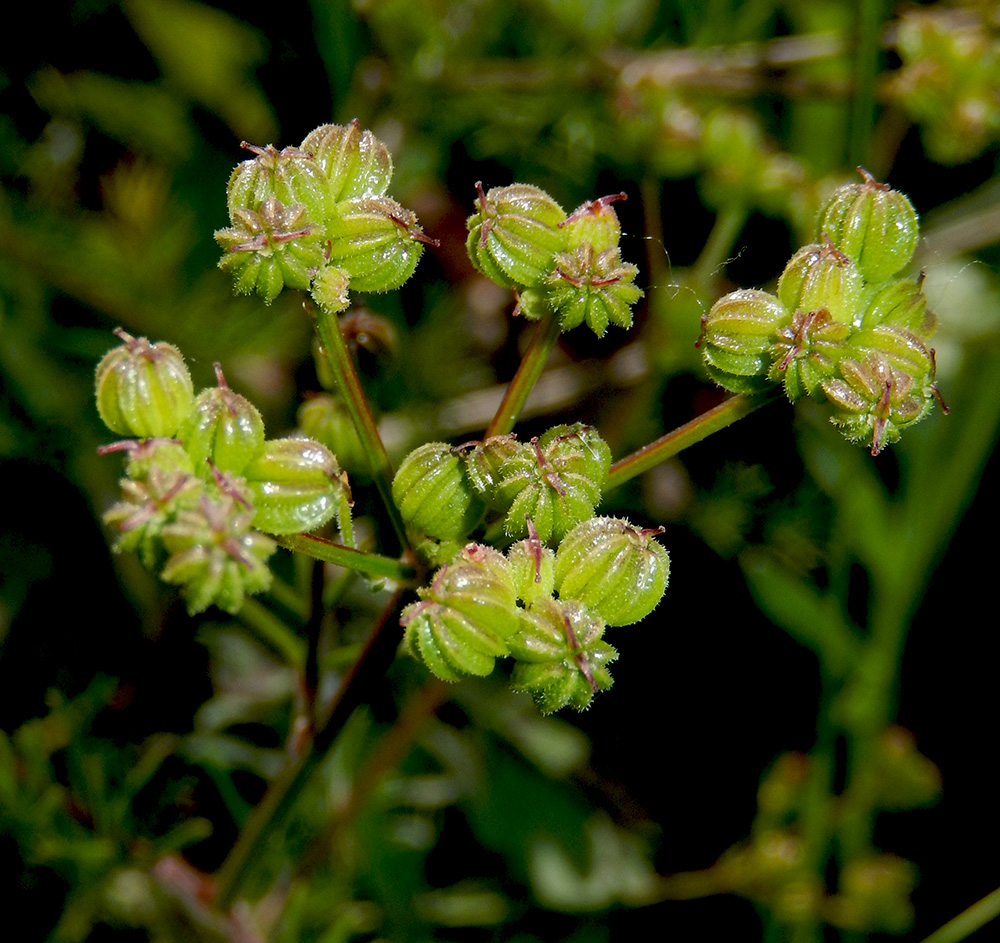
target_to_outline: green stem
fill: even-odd
[[[343,546],[313,535],[305,534],[294,534],[275,537],[276,542],[287,549],[305,554],[315,559],[334,564],[376,576],[387,577],[402,581],[412,580],[416,574],[414,567],[400,560]]]
[[[753,397],[739,394],[731,397],[722,403],[613,464],[603,489],[606,493],[720,430],[745,417],[759,408],[779,398],[781,394],[780,389]]]
[[[322,346],[335,377],[339,391],[344,398],[370,467],[372,475],[403,549],[408,547],[403,521],[392,498],[391,485],[394,474],[393,466],[380,436],[367,399],[346,345],[341,334],[336,314],[316,304],[316,326]]]
[[[749,214],[746,206],[741,203],[730,203],[719,210],[708,238],[698,258],[691,268],[687,284],[693,286],[696,291],[707,288],[727,259],[738,236],[746,223]]]
[[[533,337],[513,379],[511,380],[503,399],[486,432],[485,437],[505,434],[511,431],[532,389],[544,370],[545,365],[561,331],[561,326],[557,317],[551,316],[538,322]]]
[[[858,7],[856,42],[856,52],[854,64],[854,93],[851,108],[851,124],[849,148],[849,164],[868,166],[871,158],[872,133],[875,123],[876,96],[875,91],[879,68],[880,46],[880,28],[885,17],[884,0],[861,0]]]
[[[281,655],[287,664],[300,668],[304,663],[306,655],[306,646],[302,638],[290,630],[286,624],[255,599],[247,597],[244,601],[239,613],[240,620],[251,629],[263,641],[276,652]]]
[[[399,642],[398,619],[404,595],[404,591],[397,591],[389,601],[372,630],[359,657],[346,676],[313,737],[272,782],[265,795],[244,824],[235,845],[219,870],[217,880],[216,908],[223,913],[230,908],[254,864],[260,857],[271,834],[282,825],[310,776],[322,762],[352,713],[362,702],[371,687],[386,671],[395,657]]]
[[[922,943],[958,943],[986,924],[1000,916],[1000,887],[971,906],[926,938]]]

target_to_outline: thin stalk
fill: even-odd
[[[532,389],[544,370],[545,365],[561,331],[560,321],[554,317],[548,317],[538,322],[524,357],[506,391],[504,397],[485,434],[486,437],[510,433]]]
[[[287,664],[300,668],[304,663],[306,655],[306,647],[303,639],[290,630],[286,624],[255,599],[246,597],[239,612],[239,619],[252,630],[254,634],[281,656]]]
[[[1000,915],[1000,887],[971,906],[927,937],[922,943],[958,943]]]
[[[276,542],[287,549],[305,554],[315,559],[345,567],[375,576],[386,577],[401,581],[408,581],[415,578],[416,572],[413,566],[401,560],[347,547],[310,534],[293,534],[274,537]]]
[[[853,71],[854,79],[854,93],[851,105],[851,117],[848,161],[850,165],[869,165],[871,157],[872,134],[875,124],[876,95],[875,90],[879,67],[880,47],[880,29],[885,18],[884,0],[861,0],[858,6],[856,41],[856,52]]]
[[[726,262],[736,240],[746,223],[749,213],[747,207],[741,203],[731,203],[722,207],[718,213],[708,238],[698,258],[691,268],[687,283],[699,292],[709,286],[713,278]]]
[[[344,398],[370,467],[372,475],[402,547],[408,547],[403,521],[392,498],[391,485],[394,474],[393,466],[380,436],[366,396],[347,347],[341,334],[336,314],[316,305],[315,310],[317,331],[328,361],[334,374],[339,391]]]
[[[778,390],[752,397],[739,394],[731,397],[722,403],[613,464],[603,489],[606,493],[702,440],[741,419],[765,405],[779,398],[782,393]]]
[[[370,633],[363,649],[322,718],[314,737],[306,740],[303,749],[272,782],[266,794],[243,825],[236,843],[217,874],[215,906],[221,913],[229,909],[272,833],[282,825],[309,778],[323,760],[356,707],[361,704],[374,683],[383,675],[394,659],[399,642],[398,619],[404,595],[404,591],[397,591],[389,601]]]

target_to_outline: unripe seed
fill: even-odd
[[[552,269],[554,254],[564,249],[565,237],[559,226],[567,215],[547,193],[531,185],[519,184],[483,191],[481,184],[477,183],[479,197],[477,211],[466,221],[469,232],[467,251],[474,266],[491,280],[505,287],[538,285]]]
[[[218,387],[203,390],[196,399],[187,419],[179,430],[179,434],[200,475],[206,475],[208,463],[225,472],[240,474],[264,446],[264,426],[259,412],[248,400],[228,388],[220,366],[215,364]]]
[[[818,396],[822,382],[832,376],[839,360],[852,352],[847,343],[852,331],[848,324],[832,319],[828,311],[824,308],[816,311],[797,310],[790,323],[778,329],[771,351],[773,362],[769,375],[772,380],[783,380],[786,394],[793,403],[805,395]]]
[[[469,544],[453,562],[442,567],[435,573],[430,585],[419,590],[420,601],[404,608],[400,622],[406,628],[405,637],[412,654],[421,659],[436,676],[453,682],[468,674],[484,676],[492,671],[495,657],[508,654],[506,640],[519,629],[519,611],[508,564],[502,554],[485,545]]]
[[[144,437],[172,437],[191,410],[194,397],[192,380],[180,351],[172,345],[162,342],[152,344],[144,337],[134,338],[119,327],[115,332],[125,343],[105,354],[97,367],[95,384],[97,407],[102,419],[111,431],[122,435]]]
[[[441,540],[459,540],[468,535],[478,522],[485,509],[465,473],[464,464],[458,452],[445,443],[434,442],[418,447],[405,458],[397,471],[392,484],[393,498],[406,524],[422,533]]]
[[[772,363],[771,348],[777,337],[777,331],[791,321],[791,314],[775,295],[753,289],[742,289],[728,294],[716,302],[702,321],[702,330],[699,342],[707,370],[717,383],[732,392],[753,394],[774,386],[775,381],[767,376]]]
[[[231,224],[236,225],[241,211],[260,212],[266,201],[273,199],[286,207],[302,206],[304,218],[310,222],[321,224],[329,210],[326,176],[321,166],[302,149],[289,147],[279,151],[272,145],[259,147],[244,143],[243,147],[255,154],[255,158],[241,163],[233,171],[227,188],[227,200]]]
[[[529,537],[515,543],[507,550],[507,557],[518,598],[529,608],[537,601],[551,596],[554,591],[554,552],[544,546],[533,524],[528,520],[527,525]]]
[[[596,255],[609,249],[618,247],[621,234],[621,225],[611,203],[627,199],[627,195],[623,192],[597,199],[583,204],[558,225],[565,230],[566,251],[571,252],[585,244],[589,244]]]
[[[327,256],[329,263],[348,274],[352,291],[380,292],[398,288],[413,274],[425,243],[436,244],[424,234],[413,213],[386,196],[364,196],[338,203],[328,219],[327,228]]]
[[[877,290],[869,304],[861,325],[864,329],[885,326],[905,329],[914,333],[925,341],[929,340],[937,329],[937,319],[935,314],[927,308],[927,300],[922,290],[923,274],[915,282],[905,279],[893,279]]]
[[[531,521],[543,543],[556,542],[574,524],[592,516],[611,464],[610,449],[595,430],[583,424],[561,425],[549,430],[540,438],[525,444],[518,443],[511,437],[498,437],[476,447],[469,459],[472,479],[492,508],[506,512],[505,531],[509,537],[518,538],[528,535],[527,519]]]
[[[228,494],[219,493],[215,498],[203,495],[197,509],[180,511],[174,521],[162,529],[163,544],[170,555],[160,575],[164,581],[180,586],[191,615],[203,611],[213,604],[235,615],[242,605],[245,594],[264,591],[270,586],[272,575],[266,561],[276,548],[275,542],[250,527],[254,511]]]
[[[555,584],[561,599],[576,599],[609,626],[621,626],[639,621],[652,611],[663,597],[669,578],[669,554],[654,538],[663,528],[645,529],[635,527],[625,520],[603,517],[596,517],[578,524],[564,538],[556,551]]]
[[[569,705],[580,711],[588,707],[595,693],[610,688],[613,682],[607,665],[618,657],[616,650],[602,639],[605,625],[577,601],[542,599],[521,617],[521,632],[509,639],[510,652],[517,660],[512,676],[513,689],[529,691],[542,713],[550,713]]]
[[[267,442],[262,450],[246,467],[243,473],[250,488],[255,512],[252,525],[265,532],[272,534],[288,534],[312,531],[329,521],[337,512],[346,484],[346,475],[342,478],[336,459],[328,449],[315,440],[303,437],[292,437]]]
[[[634,264],[622,263],[618,247],[611,247],[597,253],[589,242],[570,252],[557,254],[554,260],[555,268],[545,281],[546,293],[544,311],[552,310],[559,318],[564,332],[585,322],[599,338],[603,336],[610,322],[627,330],[632,324],[632,307],[644,293],[633,283],[638,270]],[[525,305],[522,294],[523,312],[530,318],[535,309],[531,304]]]
[[[837,248],[855,261],[865,281],[878,284],[903,269],[913,256],[919,237],[919,226],[913,206],[905,195],[877,181],[863,169],[858,167],[864,183],[843,186],[836,191],[820,213],[818,228],[819,234],[826,234]]]
[[[383,144],[368,130],[362,128],[356,119],[345,126],[328,124],[318,127],[303,139],[301,150],[310,153],[326,173],[328,193],[332,201],[338,202],[368,195],[381,196],[386,193],[393,171],[391,156]]]
[[[864,309],[864,283],[859,269],[848,256],[838,250],[828,240],[821,245],[808,245],[798,250],[788,262],[779,280],[777,295],[788,310],[808,312],[826,310],[832,320],[855,326],[860,324]]]
[[[233,226],[216,231],[214,238],[224,251],[218,266],[233,276],[235,289],[239,294],[259,293],[268,304],[275,299],[285,286],[295,289],[308,289],[313,276],[326,262],[323,225],[308,218],[306,208],[300,204],[287,206],[270,195],[257,211],[239,209],[234,212]]]
[[[149,439],[129,449],[128,475],[120,480],[122,498],[102,515],[104,522],[116,531],[114,552],[138,552],[142,563],[151,570],[161,562],[164,555],[160,536],[164,526],[174,520],[181,511],[195,508],[205,490],[203,481],[193,475],[193,466],[187,454],[180,445],[169,440]]]
[[[918,383],[907,373],[894,369],[888,356],[880,351],[872,351],[862,361],[847,357],[838,364],[838,376],[823,382],[823,391],[835,409],[831,419],[851,441],[871,441],[871,455],[877,455],[884,446],[899,440],[901,429],[922,419],[932,408],[936,391],[930,375]]]

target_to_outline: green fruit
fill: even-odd
[[[122,435],[144,437],[172,437],[191,410],[194,397],[192,380],[180,351],[172,345],[162,342],[152,344],[144,337],[134,338],[119,327],[115,332],[125,343],[105,354],[97,367],[95,382],[97,407],[102,419],[111,431]]]
[[[263,449],[246,467],[243,472],[251,492],[254,509],[253,526],[269,534],[288,534],[309,532],[323,525],[335,515],[343,497],[346,478],[342,481],[336,458],[327,448],[314,440],[303,437],[292,437],[266,442]]]
[[[424,235],[413,213],[387,197],[370,195],[339,202],[327,221],[327,257],[329,264],[347,273],[351,290],[366,292],[382,292],[400,287],[413,274],[425,243],[433,242]]]
[[[220,364],[215,364],[218,387],[204,390],[197,396],[193,407],[178,434],[192,459],[199,474],[206,475],[208,463],[223,472],[240,474],[264,446],[264,426],[259,412],[247,399],[229,389],[222,374]]]
[[[644,294],[633,282],[638,270],[635,265],[622,262],[618,248],[613,246],[597,253],[590,243],[585,243],[569,253],[560,253],[555,256],[555,268],[546,280],[545,311],[552,310],[559,318],[564,332],[585,322],[598,337],[602,337],[610,323],[626,329],[632,324],[632,307]],[[522,294],[523,311],[528,317],[532,316],[532,304],[525,305]]]
[[[328,124],[318,127],[303,139],[300,149],[310,154],[325,172],[329,197],[335,202],[366,196],[381,196],[386,193],[393,171],[391,156],[383,144],[368,130],[362,129],[357,119],[344,126]]]
[[[610,688],[613,680],[606,666],[617,658],[617,651],[602,639],[605,626],[601,620],[593,616],[582,603],[570,600],[549,599],[541,600],[522,615],[520,632],[509,640],[510,650],[516,661],[511,680],[513,689],[530,692],[542,713],[551,713],[568,705],[578,710],[587,709],[595,693]]]
[[[808,245],[798,250],[787,263],[779,280],[777,295],[788,310],[810,312],[825,310],[831,319],[852,326],[860,324],[864,309],[864,283],[859,268],[828,241],[821,245]]]
[[[669,554],[654,538],[663,530],[636,528],[625,520],[597,516],[578,524],[563,539],[556,552],[555,585],[561,599],[573,599],[583,603],[589,611],[610,626],[627,625],[641,620],[655,608],[664,594],[669,578]]]
[[[918,379],[893,367],[887,354],[876,349],[862,359],[846,358],[838,364],[838,376],[824,381],[822,388],[834,410],[831,419],[850,441],[871,441],[871,455],[877,455],[884,446],[898,440],[902,429],[924,418],[933,406],[936,390],[933,383],[933,374]]]
[[[790,323],[779,328],[770,351],[773,363],[768,375],[773,381],[783,381],[786,395],[792,403],[805,396],[819,396],[822,382],[832,376],[837,363],[851,352],[847,342],[851,334],[850,326],[831,317],[826,308],[813,311],[797,310]]]
[[[426,535],[443,540],[460,540],[469,534],[481,518],[485,508],[465,473],[463,460],[458,453],[445,443],[433,442],[419,447],[405,458],[397,471],[392,484],[393,499],[407,525]]]
[[[862,183],[843,186],[838,189],[820,212],[817,232],[827,235],[835,247],[853,260],[866,281],[877,284],[900,272],[911,260],[919,238],[919,226],[914,208],[904,194],[877,181],[860,166],[858,170],[864,179]]]
[[[505,287],[521,286],[526,287],[539,284],[552,269],[554,255],[565,248],[565,237],[559,227],[566,217],[564,211],[547,193],[531,185],[519,184],[483,191],[481,184],[476,184],[479,195],[477,211],[466,221],[468,230],[467,251],[474,266],[491,280]]]
[[[250,528],[254,512],[230,494],[220,493],[215,497],[204,494],[196,508],[179,512],[174,521],[162,528],[162,540],[169,557],[160,575],[164,581],[180,586],[190,614],[201,612],[213,604],[233,614],[239,611],[246,595],[263,591],[270,586],[272,575],[266,561],[277,547],[273,540]]]
[[[421,600],[404,608],[400,621],[405,629],[405,638],[412,654],[423,661],[436,676],[446,681],[455,681],[466,675],[485,676],[492,671],[495,658],[508,654],[506,640],[518,630],[520,609],[516,606],[516,594],[507,561],[502,554],[487,546],[468,544],[452,562],[441,567],[435,574],[429,586],[417,590]]]
[[[775,381],[767,376],[772,363],[771,348],[777,338],[777,331],[791,321],[791,314],[778,298],[768,293],[752,289],[742,289],[730,293],[717,301],[703,318],[700,344],[707,371],[717,383],[732,392],[750,394],[760,392],[773,386]]]

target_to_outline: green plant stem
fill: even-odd
[[[239,619],[251,629],[257,636],[282,657],[287,664],[300,668],[304,663],[306,656],[306,646],[302,639],[287,627],[282,620],[278,618],[259,602],[251,597],[246,597],[239,612]]]
[[[369,464],[372,475],[403,549],[408,548],[404,524],[392,498],[391,485],[394,474],[393,466],[380,436],[366,396],[348,349],[340,331],[337,315],[315,304],[317,331],[328,361],[334,374],[338,388],[345,401]]]
[[[486,437],[510,433],[532,389],[544,370],[545,365],[561,331],[560,321],[554,317],[547,317],[538,322],[527,350],[518,368],[505,393],[504,397],[485,434]]]
[[[395,657],[399,642],[398,621],[405,591],[399,590],[392,596],[370,633],[364,647],[323,716],[312,739],[306,741],[301,753],[290,760],[284,769],[272,782],[265,795],[244,824],[237,840],[217,875],[215,907],[222,913],[229,909],[271,834],[282,825],[309,778],[323,760],[356,707],[362,703],[376,681],[384,674]]]
[[[276,542],[287,549],[308,555],[312,558],[376,576],[386,577],[402,581],[414,580],[416,573],[415,568],[402,560],[354,549],[308,534],[294,534],[275,537]]]
[[[958,943],[986,924],[1000,916],[1000,887],[971,906],[927,937],[921,943]]]
[[[856,32],[856,49],[853,72],[854,78],[854,92],[851,107],[850,137],[848,159],[849,164],[869,166],[871,159],[872,133],[875,123],[876,96],[875,89],[879,71],[880,45],[880,30],[886,15],[884,0],[862,0],[858,5]]]
[[[702,440],[741,419],[763,406],[780,398],[782,391],[778,390],[752,397],[738,394],[624,458],[613,464],[603,489],[606,493]]]
[[[750,213],[744,203],[729,203],[719,210],[708,238],[698,258],[692,266],[687,283],[700,293],[710,286],[713,278],[723,266]]]

